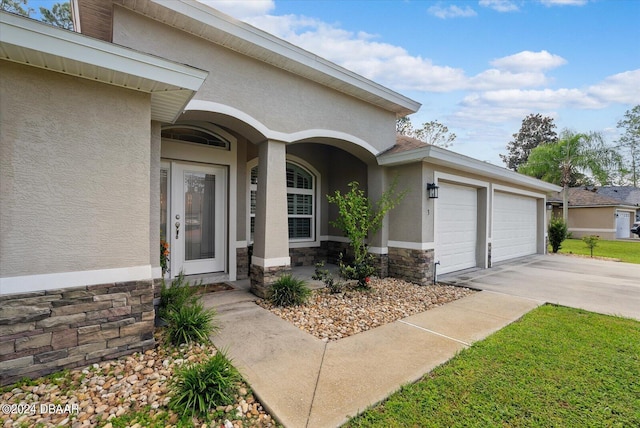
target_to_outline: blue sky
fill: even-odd
[[[640,0],[467,0],[451,1],[397,0],[200,0],[207,4],[358,73],[422,103],[420,111],[410,117],[414,125],[437,119],[458,135],[451,150],[503,166],[499,157],[527,114],[537,113],[553,117],[558,129],[569,128],[579,132],[599,131],[612,143],[618,138],[617,121],[640,100]],[[30,7],[47,6],[55,2],[30,0]]]

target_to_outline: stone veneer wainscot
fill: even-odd
[[[0,296],[0,385],[10,384],[23,377],[35,378],[57,371],[91,364],[150,349],[155,346],[154,333],[153,280],[95,285]]]

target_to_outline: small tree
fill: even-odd
[[[560,248],[562,243],[568,236],[568,231],[567,224],[562,217],[555,216],[549,221],[548,232],[549,241],[552,247],[552,252],[557,253]]]
[[[584,236],[582,239],[590,250],[590,255],[592,259],[593,257],[593,249],[597,246],[599,238],[599,236],[595,235],[591,235],[587,236]]]
[[[352,278],[358,280],[360,286],[367,287],[367,279],[373,271],[367,249],[366,240],[369,234],[373,234],[379,231],[386,213],[395,207],[404,196],[404,192],[397,195],[395,190],[397,182],[393,182],[389,189],[383,193],[375,205],[371,203],[357,182],[354,181],[348,184],[350,189],[347,193],[343,194],[337,189],[333,195],[327,195],[328,202],[338,205],[338,218],[330,223],[344,232],[350,242],[354,255],[353,265],[347,270]]]

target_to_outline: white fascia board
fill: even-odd
[[[614,208],[626,211],[636,211],[639,207],[631,205],[619,204],[606,204],[598,205],[594,204],[590,205],[572,205],[569,203],[568,209],[575,208]],[[557,202],[562,205],[561,201]]]
[[[161,119],[167,120],[178,115],[201,86],[208,75],[208,72],[113,44],[84,36],[80,34],[48,25],[12,14],[0,12],[0,52],[3,59],[23,64],[84,78],[95,81],[150,93],[162,93],[165,100],[173,93],[175,97],[173,102],[178,110],[168,115],[163,115]]]
[[[558,192],[562,190],[562,187],[511,171],[501,167],[485,162],[435,146],[428,146],[416,149],[398,153],[388,154],[383,154],[378,157],[378,164],[384,166],[392,166],[422,161],[453,168],[459,170],[512,183],[534,188],[548,192]]]
[[[300,72],[302,67],[310,70],[319,77],[313,80],[325,83],[327,76],[338,81],[332,88],[343,92],[358,97],[358,92],[362,91],[380,98],[394,105],[395,112],[404,115],[416,112],[421,107],[420,103],[314,54],[275,36],[196,1],[182,0],[168,1],[158,0],[149,1],[181,14],[189,18],[224,32],[238,42],[234,43],[227,43],[223,45],[243,54],[252,56],[247,44],[254,48],[259,48],[264,51],[261,59],[275,54],[289,61],[272,61],[271,64],[295,73]],[[286,68],[281,65],[287,63]]]

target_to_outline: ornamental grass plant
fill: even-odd
[[[241,376],[230,360],[223,351],[219,351],[203,363],[187,365],[176,372],[172,384],[173,395],[168,405],[177,413],[199,416],[203,416],[220,406],[225,406],[234,403]]]
[[[290,274],[284,274],[272,285],[268,300],[276,306],[296,306],[304,304],[309,298],[311,294],[311,290],[307,286],[304,280],[294,277]]]

